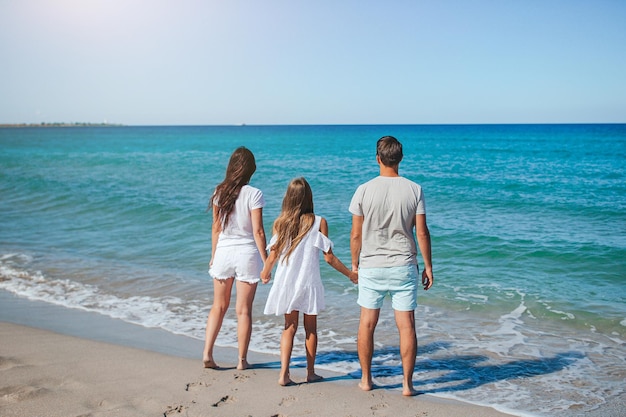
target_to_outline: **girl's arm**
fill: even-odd
[[[334,254],[330,248],[327,252],[323,252],[325,261],[331,266],[339,272],[343,274],[351,280],[355,285],[358,281],[358,276],[357,272],[352,271],[345,266]],[[320,232],[328,238],[328,226],[325,218],[321,218],[320,227]]]
[[[261,255],[263,261],[265,261],[267,257],[266,244],[266,238],[264,230],[262,215],[262,208],[260,208],[251,210],[251,217],[253,232],[253,236],[257,247]]]
[[[264,262],[264,267],[261,273],[261,280],[265,285],[270,281],[271,277],[271,272],[278,258],[276,250],[271,247],[269,255]]]

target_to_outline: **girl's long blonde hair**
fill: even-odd
[[[281,212],[279,216],[275,221],[273,227],[274,233],[278,238],[272,250],[276,250],[279,255],[285,251],[283,262],[287,263],[289,257],[293,251],[313,225],[315,220],[312,191],[307,181],[303,177],[292,179],[289,184],[283,200]]]

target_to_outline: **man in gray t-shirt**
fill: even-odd
[[[422,284],[425,290],[429,289],[434,281],[432,269],[430,236],[426,221],[424,196],[419,185],[399,175],[398,168],[403,156],[401,144],[394,137],[386,136],[378,140],[376,157],[380,168],[379,176],[358,187],[351,201],[349,210],[353,214],[351,240],[352,270],[359,272],[359,287],[358,303],[361,307],[357,346],[362,373],[360,388],[367,391],[373,388],[371,369],[374,341],[374,331],[377,324],[384,297],[390,294],[400,337],[400,349],[403,367],[403,395],[416,395],[412,380],[417,351],[414,310],[417,306],[417,245],[420,251],[424,265]]]

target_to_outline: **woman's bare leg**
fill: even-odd
[[[237,296],[236,303],[237,326],[239,354],[237,369],[242,370],[246,369],[250,366],[247,360],[247,356],[252,330],[252,307],[257,287],[257,283],[251,284],[246,282],[238,281],[236,283]]]
[[[291,385],[293,382],[290,378],[289,368],[295,334],[297,330],[299,313],[298,311],[292,311],[292,312],[284,315],[285,319],[285,323],[283,332],[281,338],[280,348],[281,368],[278,383],[283,386]]]
[[[205,344],[203,354],[203,363],[205,368],[219,368],[213,358],[213,347],[222,325],[223,319],[229,306],[233,282],[235,278],[230,278],[223,280],[213,279],[214,291],[213,304],[207,318],[207,322],[205,336]]]
[[[307,382],[315,382],[324,379],[315,373],[315,363],[318,339],[317,336],[317,316],[304,314],[304,323],[306,338],[305,342],[307,365]]]

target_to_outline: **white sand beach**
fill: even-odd
[[[203,369],[201,361],[59,334],[25,326],[0,321],[0,413],[4,417],[65,416],[117,417],[132,416],[383,416],[407,417],[424,416],[434,417],[465,416],[493,417],[506,415],[487,407],[481,407],[459,402],[439,399],[428,395],[406,398],[396,391],[381,389],[365,392],[358,389],[356,380],[320,373],[327,378],[323,382],[285,387],[277,385],[277,363],[255,363],[252,369],[239,371],[234,368],[235,350],[232,365],[224,361],[230,350],[222,351],[222,370]],[[304,369],[293,369],[293,380],[305,381]]]

